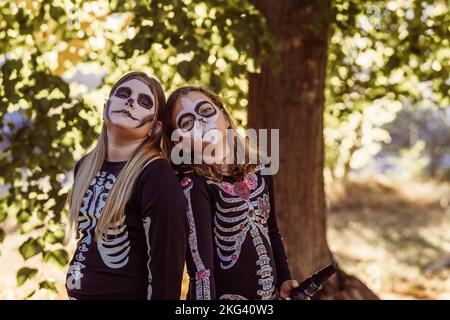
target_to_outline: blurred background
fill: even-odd
[[[450,55],[450,3],[446,0],[392,0],[388,1],[330,0],[255,0],[89,1],[63,0],[41,1],[0,0],[0,299],[67,299],[64,286],[67,265],[75,245],[63,246],[65,214],[64,201],[71,184],[73,163],[94,145],[101,123],[101,111],[112,84],[123,74],[134,69],[157,75],[167,93],[185,83],[202,83],[222,96],[233,117],[241,127],[280,128],[280,173],[276,176],[278,214],[294,276],[301,280],[334,259],[340,264],[343,272],[333,279],[320,299],[450,299]]]

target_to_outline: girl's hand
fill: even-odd
[[[281,284],[279,295],[281,299],[286,300],[290,300],[291,298],[290,299],[291,290],[298,287],[299,285],[298,281],[296,280],[286,280]]]
[[[297,280],[287,280],[282,283],[280,290],[276,290],[275,294],[272,297],[272,299],[277,300],[291,300],[290,296],[291,290],[299,286],[299,284]]]

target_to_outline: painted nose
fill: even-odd
[[[131,106],[133,105],[134,101],[134,99],[133,98],[129,98],[127,101],[127,104]]]
[[[206,125],[207,121],[207,120],[203,118],[199,118],[201,119],[198,119],[198,124],[201,124],[202,126]]]

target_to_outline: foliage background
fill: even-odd
[[[222,96],[236,121],[242,126],[246,125],[248,73],[258,72],[261,61],[269,58],[275,69],[282,63],[276,53],[277,41],[266,29],[264,19],[248,0],[83,1],[64,0],[42,1],[0,1],[0,243],[8,237],[15,237],[12,245],[0,246],[1,259],[16,249],[23,259],[18,265],[1,264],[16,273],[15,285],[28,288],[25,292],[12,289],[0,297],[22,298],[47,294],[62,298],[61,273],[71,254],[62,246],[65,196],[71,183],[71,171],[75,162],[95,141],[101,122],[101,111],[110,87],[124,73],[131,70],[140,70],[154,74],[161,80],[167,92],[187,82],[204,84]],[[450,114],[448,110],[450,81],[450,18],[448,1],[414,0],[364,1],[334,0],[332,17],[320,17],[332,20],[328,60],[325,121],[326,175],[329,188],[330,228],[329,236],[338,239],[352,228],[342,228],[342,221],[356,221],[364,216],[353,212],[355,207],[366,207],[365,203],[352,203],[349,209],[344,190],[363,177],[387,177],[392,190],[399,190],[406,180],[423,181],[411,192],[417,196],[423,192],[435,193],[433,215],[439,223],[448,220],[448,180],[450,176]],[[450,240],[443,236],[434,242],[433,252],[425,262],[407,261],[408,266],[414,265],[409,281],[449,252]],[[403,240],[404,219],[393,224],[393,229]],[[421,206],[413,201],[409,213],[416,217],[423,214]],[[345,262],[348,248],[343,245],[332,248]],[[364,247],[365,253],[384,248],[388,253],[396,249],[379,243],[377,248]],[[362,262],[363,270],[352,270],[366,279],[373,277],[363,268],[372,268]],[[423,244],[413,242],[411,257],[424,248]],[[378,211],[391,215],[397,210],[386,205]],[[413,223],[406,233],[421,234]],[[423,186],[431,180],[436,184],[431,189]],[[386,235],[378,234],[375,239],[382,241]],[[374,191],[370,189],[360,197],[366,197]],[[401,271],[401,262],[392,273]],[[446,292],[450,286],[435,290]]]

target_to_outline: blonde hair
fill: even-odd
[[[182,96],[186,96],[190,92],[198,92],[203,94],[211,100],[216,106],[222,110],[230,125],[230,129],[234,129],[237,134],[235,136],[236,141],[233,145],[235,146],[233,164],[229,165],[230,171],[230,175],[237,180],[242,180],[246,174],[254,172],[260,165],[264,156],[256,147],[252,145],[236,131],[237,127],[225,107],[221,98],[210,90],[200,86],[185,86],[177,89],[171,93],[167,100],[166,106],[164,110],[163,126],[164,130],[163,147],[165,153],[169,158],[175,144],[171,139],[172,132],[176,129],[173,124],[171,118],[177,102]],[[199,175],[213,181],[221,181],[222,175],[217,165],[201,164],[192,164],[188,165],[184,164],[178,165],[171,163],[173,168],[178,172],[185,173],[189,171],[193,171]],[[245,158],[246,162],[242,164],[237,164],[237,149],[245,150]],[[249,159],[257,159],[257,164],[250,163]]]
[[[97,240],[106,232],[108,228],[120,222],[124,215],[125,206],[129,199],[135,182],[140,173],[147,163],[155,159],[164,157],[162,153],[160,144],[162,136],[161,130],[155,132],[154,130],[138,147],[131,156],[119,174],[111,190],[110,191],[95,231]],[[78,237],[78,216],[82,205],[83,199],[89,186],[101,168],[107,156],[107,128],[104,123],[97,144],[94,149],[85,155],[80,162],[77,174],[74,180],[73,186],[68,195],[67,202],[69,207],[68,226],[66,236],[66,243],[69,239],[75,230]],[[124,82],[132,79],[136,79],[141,81],[147,85],[155,96],[155,116],[153,120],[152,127],[154,128],[157,121],[162,121],[162,111],[165,105],[165,96],[163,90],[159,81],[154,78],[149,76],[142,72],[132,72],[127,74],[117,81],[110,91],[109,97],[113,95],[118,86]]]

